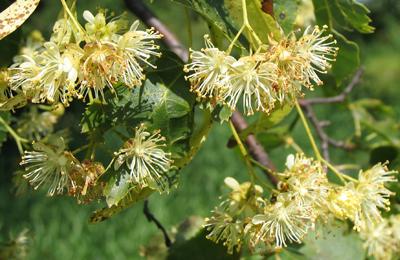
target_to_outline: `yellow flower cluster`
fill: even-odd
[[[281,104],[286,101],[291,102],[295,98],[302,94],[302,86],[312,89],[313,83],[321,86],[322,82],[317,73],[327,73],[339,49],[333,45],[337,42],[332,39],[332,35],[323,36],[325,28],[321,29],[316,26],[307,28],[301,37],[296,39],[294,32],[279,42],[271,39],[269,45],[262,46],[258,51],[253,54],[236,59],[228,53],[220,50],[214,46],[208,36],[205,36],[205,48],[200,51],[191,51],[191,63],[187,64],[184,69],[189,74],[186,78],[191,82],[191,90],[201,98],[213,98],[227,105],[233,110],[237,109],[240,99],[245,114],[250,115],[257,111],[262,111],[268,113],[272,110],[277,102]]]
[[[104,183],[98,181],[100,176],[106,171],[101,163],[87,160],[81,162],[75,158],[74,154],[66,149],[66,145],[63,138],[57,137],[54,135],[33,144],[33,151],[26,151],[22,157],[21,165],[25,166],[25,172],[24,176],[35,189],[45,185],[48,189],[48,195],[62,194],[67,190],[69,195],[76,197],[79,202],[88,202],[94,199],[101,197],[103,193]],[[131,187],[139,190],[148,187],[161,192],[167,191],[170,185],[166,174],[170,170],[172,162],[170,158],[170,153],[164,152],[162,148],[166,145],[164,137],[160,135],[158,131],[150,134],[142,123],[136,130],[134,137],[126,141],[122,148],[114,154],[113,164],[115,169],[121,172],[120,176],[126,181],[131,184]]]
[[[269,201],[265,200],[262,195],[262,189],[249,183],[240,184],[230,177],[225,181],[233,190],[227,199],[222,202],[213,212],[213,216],[206,220],[206,226],[211,232],[207,237],[216,242],[223,241],[231,253],[236,246],[238,251],[245,242],[252,250],[261,245],[267,246],[274,245],[278,248],[294,242],[300,243],[309,230],[314,228],[317,221],[325,222],[333,216],[342,219],[348,218],[354,222],[354,229],[363,232],[381,224],[383,220],[379,209],[387,209],[389,205],[388,197],[392,194],[384,185],[388,182],[394,181],[393,171],[388,171],[385,165],[379,164],[366,171],[360,171],[358,180],[351,181],[342,186],[328,181],[325,170],[321,163],[301,154],[288,156],[286,164],[287,168],[284,172],[279,174],[280,180],[278,191],[273,192]]]
[[[30,101],[34,103],[56,103],[60,102],[67,106],[75,98],[85,98],[89,96],[90,100],[94,98],[104,100],[104,91],[107,87],[113,93],[115,83],[122,83],[130,88],[140,86],[145,77],[143,67],[148,65],[154,67],[148,60],[153,56],[160,56],[159,47],[154,42],[162,36],[153,29],[139,30],[139,21],[134,22],[128,29],[124,18],[117,18],[107,22],[104,12],[100,12],[95,16],[88,11],[84,11],[83,16],[87,23],[83,27],[78,23],[76,18],[66,17],[57,21],[54,26],[53,33],[49,41],[45,42],[41,37],[36,37],[35,41],[28,42],[26,47],[22,50],[21,55],[15,58],[15,62],[9,69],[9,82],[12,92],[21,93]]]
[[[168,191],[169,185],[166,173],[170,170],[172,162],[170,158],[171,154],[164,151],[162,148],[166,146],[165,139],[158,131],[151,133],[147,131],[145,126],[142,124],[136,128],[135,136],[127,141],[119,151],[115,153],[116,159],[114,165],[115,170],[123,169],[122,174],[126,174],[129,176],[128,181],[132,183],[133,186],[139,190],[148,187],[160,191],[158,192]]]
[[[361,238],[364,240],[364,246],[367,251],[369,256],[373,256],[377,260],[396,259],[398,258],[394,258],[400,254],[400,215],[393,215],[387,219],[383,219],[380,223],[362,230],[360,233]]]

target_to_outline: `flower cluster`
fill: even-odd
[[[48,186],[48,195],[52,196],[55,194],[62,194],[66,188],[70,185],[69,173],[80,163],[71,152],[65,151],[66,146],[63,138],[60,138],[52,144],[45,144],[41,142],[37,142],[33,144],[33,151],[25,151],[24,156],[23,154],[21,165],[25,166],[26,173],[24,176],[35,189],[39,188],[42,185]]]
[[[234,189],[230,196],[213,212],[213,216],[207,220],[207,227],[211,232],[208,237],[216,242],[223,240],[230,253],[235,246],[239,249],[245,240],[251,250],[260,245],[268,246],[272,244],[279,248],[293,242],[300,243],[309,230],[314,228],[317,221],[325,222],[332,216],[342,219],[348,218],[354,222],[354,229],[365,233],[382,223],[380,209],[386,209],[389,205],[388,197],[392,194],[384,185],[388,182],[394,181],[393,171],[388,171],[385,165],[378,164],[366,171],[360,171],[358,180],[348,182],[343,186],[329,182],[324,168],[321,163],[301,154],[288,156],[286,164],[287,168],[283,173],[279,173],[280,180],[278,191],[274,191],[268,201],[263,198],[261,192],[254,192],[254,187],[249,183],[239,184],[230,177],[226,182]]]
[[[129,180],[136,188],[141,189],[148,187],[158,190],[160,192],[167,191],[169,187],[167,172],[171,169],[172,161],[170,158],[171,154],[164,151],[162,148],[166,146],[165,139],[158,131],[151,133],[147,131],[145,125],[142,124],[136,128],[135,135],[134,137],[126,141],[122,148],[117,152],[115,154],[115,161],[114,166],[115,170],[119,170],[124,164],[123,172],[129,174]]]
[[[361,238],[364,240],[364,246],[367,250],[369,256],[373,256],[377,260],[382,260],[391,259],[400,253],[400,215],[393,215],[388,219],[384,219],[378,224],[372,227],[362,230],[360,233]]]
[[[240,99],[245,113],[249,115],[253,114],[255,110],[269,113],[275,106],[276,102],[282,103],[286,101],[290,102],[302,93],[302,86],[312,89],[313,83],[321,86],[322,82],[317,73],[327,73],[331,66],[331,62],[335,60],[338,48],[334,47],[336,41],[332,39],[332,35],[324,36],[325,27],[321,29],[316,26],[307,28],[302,36],[298,39],[292,34],[278,42],[271,39],[269,46],[265,46],[253,54],[236,59],[226,52],[220,50],[213,45],[208,36],[205,36],[205,48],[200,51],[191,51],[191,63],[187,64],[184,69],[189,74],[186,78],[190,81],[192,91],[202,98],[208,97],[213,98],[226,104],[235,111]]]
[[[39,141],[44,137],[52,133],[54,129],[54,126],[57,122],[60,116],[62,116],[64,112],[64,107],[60,104],[48,109],[51,111],[40,111],[37,106],[32,106],[24,113],[21,116],[17,123],[17,131],[19,135],[30,140]]]
[[[89,202],[97,198],[101,197],[102,193],[100,188],[103,184],[97,182],[98,178],[103,174],[105,170],[101,163],[86,161],[82,163],[74,156],[72,152],[66,150],[66,145],[63,137],[55,137],[47,140],[47,142],[42,141],[33,143],[33,151],[25,151],[20,164],[26,167],[24,176],[35,189],[44,186],[48,188],[47,194],[50,196],[57,194],[62,194],[67,190],[70,195],[77,198],[79,202]]]
[[[22,92],[32,103],[55,103],[60,102],[67,106],[75,98],[95,98],[104,100],[104,91],[107,87],[113,93],[115,84],[120,82],[130,88],[140,86],[144,78],[144,64],[154,67],[148,60],[153,56],[161,56],[158,52],[159,46],[154,42],[162,36],[153,29],[140,30],[138,21],[134,22],[130,28],[126,28],[126,22],[122,17],[107,22],[104,12],[100,12],[95,16],[87,10],[83,15],[86,22],[84,28],[78,23],[76,18],[64,18],[56,21],[50,41],[44,42],[42,38],[36,37],[34,41],[29,41],[19,56],[15,57],[15,62],[9,69],[10,73],[9,82],[12,92]]]
[[[360,171],[358,181],[348,182],[345,186],[341,186],[331,189],[329,196],[329,203],[328,205],[336,217],[343,219],[348,218],[354,222],[354,228],[358,231],[367,229],[383,221],[382,220],[380,209],[388,210],[390,204],[389,197],[394,194],[383,185],[389,182],[393,182],[397,180],[393,174],[397,172],[388,170],[385,164],[378,164],[366,171]]]
[[[242,245],[247,239],[245,232],[245,227],[251,221],[251,217],[258,213],[264,206],[266,203],[262,196],[263,190],[259,185],[252,186],[251,183],[247,182],[240,184],[232,177],[225,178],[225,183],[231,190],[228,196],[221,202],[219,206],[215,208],[211,217],[206,219],[206,223],[205,227],[211,232],[207,236],[207,238],[217,243],[221,240],[227,248],[229,253],[233,253],[234,249],[240,251]]]
[[[287,159],[287,170],[281,174],[282,178],[279,189],[279,193],[273,195],[274,199],[263,209],[263,213],[253,217],[251,224],[249,224],[248,229],[252,237],[251,242],[255,245],[261,242],[268,243],[274,243],[278,247],[286,246],[287,242],[295,242],[300,243],[303,237],[309,229],[314,227],[315,222],[317,218],[324,214],[323,205],[325,204],[328,193],[328,180],[321,164],[301,155],[290,155]]]

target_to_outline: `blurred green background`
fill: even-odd
[[[111,219],[99,224],[89,224],[88,219],[95,205],[90,207],[77,205],[73,199],[59,197],[48,199],[44,193],[29,191],[16,197],[12,182],[14,167],[18,164],[14,142],[10,139],[4,145],[0,154],[0,242],[6,241],[12,236],[24,229],[29,229],[29,259],[139,259],[139,247],[149,241],[158,231],[154,224],[148,223],[142,212],[143,203],[138,204]],[[227,149],[226,145],[230,135],[226,125],[216,125],[202,148],[191,164],[182,171],[178,188],[166,196],[154,195],[150,197],[150,207],[155,216],[169,229],[191,215],[207,216],[212,208],[218,203],[217,199],[223,192],[223,179],[227,176],[232,176],[244,181],[247,176],[244,165],[234,150]],[[362,82],[352,96],[359,98],[369,96],[382,99],[386,104],[395,108],[396,113],[400,112],[399,96],[400,68],[400,8],[396,0],[366,2],[372,11],[373,25],[377,28],[375,34],[362,36],[350,33],[346,35],[360,44],[362,57],[362,63],[366,71]],[[56,0],[44,0],[39,9],[20,30],[1,42],[0,64],[8,65],[21,43],[19,38],[26,35],[33,29],[40,29],[47,37],[61,7]],[[189,41],[185,25],[185,9],[165,0],[155,0],[151,6],[154,11],[179,37],[187,45]],[[317,112],[320,118],[330,117],[334,124],[340,122],[341,126],[331,128],[330,134],[339,138],[344,137],[352,126],[343,123],[343,111],[336,111],[329,108],[322,108]],[[109,0],[79,1],[78,8],[79,13],[86,9],[94,11],[98,7],[104,7],[118,14],[126,10],[123,1]],[[191,14],[194,44],[194,48],[200,48],[202,44],[202,35],[207,32],[207,26],[198,16]],[[271,156],[277,165],[283,165],[286,155],[294,151],[284,147],[271,151]],[[296,127],[294,137],[301,146],[307,147],[307,142],[300,127]],[[333,150],[333,159],[351,162],[354,158]],[[2,9],[11,1],[2,0]],[[361,158],[366,164],[369,158]]]

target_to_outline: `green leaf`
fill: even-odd
[[[318,24],[324,25],[328,25],[332,29],[339,27],[346,30],[350,30],[353,28],[357,30],[362,33],[371,33],[375,29],[368,24],[372,21],[368,16],[369,10],[363,5],[359,3],[355,0],[312,0],[315,8],[315,12]]]
[[[121,178],[117,182],[115,178],[111,178],[107,184],[107,185],[104,190],[104,194],[106,197],[106,201],[108,206],[110,207],[116,205],[128,194],[130,186],[131,186],[129,174],[125,174],[119,177]]]
[[[276,20],[280,25],[286,34],[288,34],[293,31],[294,23],[295,22],[298,11],[299,4],[299,0],[277,0],[275,1],[274,2],[274,15]]]
[[[399,130],[400,126],[394,118],[394,112],[392,108],[384,105],[381,100],[371,99],[362,99],[349,104],[349,108],[352,113],[355,125],[355,135],[360,138],[364,137],[362,145],[372,149],[383,146],[392,146],[400,148],[400,139]]]
[[[369,12],[370,12],[366,6],[360,3],[355,0],[336,0],[338,6],[342,14],[347,22],[355,29],[362,33],[374,33],[374,27],[370,26],[371,19],[368,16]]]
[[[167,147],[173,154],[173,159],[181,158],[190,150],[189,143],[190,135],[192,130],[193,118],[192,108],[188,102],[171,91],[163,84],[154,85],[150,81],[146,81],[143,91],[138,96],[139,99],[146,100],[151,103],[152,110],[149,114],[149,118],[151,121],[152,128],[161,130],[161,134],[167,139]]]
[[[335,2],[335,0],[331,1],[332,0],[313,0],[313,2],[317,23],[321,25],[328,25],[330,29],[334,28],[334,23],[339,21],[339,23],[342,23],[343,18],[340,13],[337,9]]]
[[[248,18],[251,25],[255,32],[264,43],[268,43],[269,41],[268,37],[272,35],[275,40],[279,40],[282,36],[281,29],[279,25],[272,16],[262,11],[261,1],[257,0],[246,0],[247,6]],[[236,23],[237,29],[241,26],[243,22],[243,13],[241,1],[235,0],[225,0],[225,5],[228,10],[230,15]]]
[[[252,133],[258,135],[258,134],[262,134],[271,129],[275,126],[282,122],[286,117],[292,111],[293,107],[292,105],[288,104],[285,103],[284,106],[275,108],[273,112],[272,111],[270,115],[266,115],[263,113],[259,113],[259,118],[246,129],[247,130],[242,131],[241,135],[247,136],[247,135]]]
[[[119,201],[118,205],[116,205],[98,210],[93,213],[90,218],[90,222],[93,223],[98,223],[108,219],[126,209],[130,207],[136,203],[145,199],[151,195],[154,191],[154,190],[147,188],[145,188],[140,191],[139,192],[134,190],[130,191],[127,196],[126,196],[121,200]]]
[[[359,48],[357,44],[347,39],[341,34],[335,31],[334,34],[335,38],[337,41],[337,46],[339,47],[339,51],[337,56],[332,68],[332,73],[335,78],[338,85],[342,83],[345,80],[351,77],[360,66],[360,57]]]
[[[304,239],[304,245],[299,251],[304,254],[306,259],[311,260],[323,259],[326,260],[346,259],[351,260],[361,260],[365,259],[365,253],[363,249],[362,242],[357,234],[347,230],[345,223],[335,222],[328,225],[320,225],[314,232],[310,232]]]
[[[224,0],[170,0],[184,5],[192,9],[196,12],[200,14],[209,24],[213,24],[213,31],[214,33],[218,30],[220,34],[224,35],[228,39],[233,39],[237,31],[236,25],[229,15],[227,10],[224,4]]]
[[[191,96],[186,96],[189,100],[183,98],[161,83],[153,84],[151,81],[147,80],[142,87],[131,90],[123,86],[116,86],[116,97],[111,94],[107,94],[108,104],[96,103],[90,104],[86,109],[81,124],[83,133],[87,133],[90,141],[96,143],[103,143],[105,134],[116,129],[127,129],[123,132],[131,133],[132,129],[142,122],[147,120],[149,129],[160,129],[163,136],[167,139],[168,148],[173,154],[173,158],[182,157],[190,149],[189,144],[190,135],[193,125],[193,120],[192,105]],[[181,95],[185,95],[183,90]]]

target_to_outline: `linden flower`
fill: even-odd
[[[366,248],[369,256],[373,256],[377,260],[381,260],[392,259],[392,257],[397,248],[396,241],[393,236],[393,228],[389,226],[389,222],[385,219],[380,223],[374,226],[369,227],[360,231],[360,236],[364,241],[364,248]]]
[[[24,94],[28,96],[32,96],[37,95],[35,90],[38,88],[38,84],[40,80],[38,77],[41,69],[38,63],[38,56],[20,55],[22,56],[18,56],[14,59],[15,63],[9,68],[9,82],[12,90],[15,91],[21,90]],[[37,100],[38,98],[34,99]]]
[[[359,174],[359,178],[358,182],[349,182],[343,187],[336,188],[329,196],[329,208],[338,218],[348,218],[354,222],[354,229],[358,231],[371,227],[381,222],[382,220],[380,209],[389,209],[390,202],[389,198],[393,193],[384,186],[387,182],[392,182],[396,180],[393,175],[395,171],[388,171],[386,165],[378,164],[366,171],[361,171]]]
[[[117,170],[125,163],[127,170],[123,170],[128,172],[131,178],[131,182],[140,188],[149,187],[156,189],[160,192],[168,190],[168,182],[166,174],[171,168],[172,161],[170,158],[171,154],[163,151],[162,147],[166,147],[165,138],[160,135],[158,131],[151,133],[147,132],[145,127],[142,123],[136,130],[135,137],[128,140],[120,150],[115,153],[116,159],[113,167]]]
[[[22,136],[30,140],[39,140],[44,137],[53,132],[54,126],[58,120],[58,116],[51,112],[47,111],[43,112],[39,112],[37,106],[30,106],[29,111],[21,116],[17,123],[17,132]]]
[[[232,190],[227,197],[228,198],[220,203],[219,208],[234,214],[241,211],[245,208],[247,212],[248,211],[257,211],[261,207],[265,206],[265,201],[261,197],[263,191],[262,187],[258,185],[252,186],[250,182],[246,182],[239,184],[235,179],[231,177],[227,177],[224,181],[225,185]]]
[[[106,18],[104,12],[98,12],[95,17],[90,11],[86,10],[82,13],[84,18],[88,23],[85,24],[85,28],[88,35],[92,37],[96,40],[109,40],[113,38],[120,30],[124,29],[125,25],[125,21],[122,19],[116,19],[108,23],[107,24]]]
[[[78,166],[80,167],[75,167],[73,171],[69,174],[70,178],[71,185],[69,185],[68,190],[69,195],[77,198],[78,203],[88,203],[96,199],[98,199],[102,196],[104,187],[104,183],[98,180],[101,175],[105,172],[105,167],[101,164],[103,163],[85,160]]]
[[[17,62],[10,67],[11,76],[10,83],[14,91],[21,90],[35,103],[41,103],[48,101],[52,103],[60,101],[67,106],[71,98],[76,93],[74,91],[78,73],[77,68],[79,63],[80,55],[79,49],[71,47],[62,53],[56,44],[52,42],[46,42],[43,49],[37,52],[33,56],[25,55],[19,56],[16,60]]]
[[[391,225],[393,230],[393,237],[397,244],[400,245],[400,215],[398,214],[396,215],[391,215],[390,220]]]
[[[288,186],[288,190],[300,207],[306,204],[316,207],[320,207],[326,204],[329,188],[329,182],[322,166],[320,163],[310,158],[307,158],[302,154],[288,155],[286,165],[288,169],[284,173],[280,174],[288,178],[285,182]]]
[[[360,210],[360,206],[362,198],[361,194],[357,192],[356,188],[354,183],[349,183],[343,187],[334,187],[330,192],[328,196],[328,203],[327,205],[329,209],[337,218],[344,219],[348,218],[354,221],[354,218],[359,210]]]
[[[64,104],[68,105],[69,101],[75,94],[75,85],[78,75],[78,69],[81,52],[76,48],[68,48],[62,55],[56,43],[51,42],[44,43],[45,50],[40,54],[41,62],[41,70],[37,77],[41,80],[39,84],[42,93],[40,96],[40,101],[47,99],[50,103],[56,102],[59,100]]]
[[[191,72],[190,76],[186,76],[186,79],[190,81],[191,85],[191,90],[201,97],[213,97],[219,94],[220,90],[228,81],[227,74],[231,66],[236,60],[234,57],[230,56],[223,51],[221,51],[213,45],[208,35],[205,35],[205,43],[206,47],[200,51],[189,50],[191,51],[190,57],[192,61],[191,63],[185,65],[184,70],[187,73]]]
[[[227,186],[232,190],[227,196],[225,200],[221,202],[219,206],[215,208],[212,212],[213,213],[211,217],[205,219],[206,223],[205,226],[210,233],[207,236],[207,238],[217,243],[223,240],[223,244],[228,248],[228,253],[232,253],[235,248],[239,252],[243,242],[245,239],[244,228],[249,218],[255,214],[259,213],[260,209],[264,208],[266,203],[261,197],[263,190],[259,185],[252,186],[250,182],[247,182],[240,184],[232,177],[227,177],[224,181]]]
[[[289,198],[286,194],[279,194],[276,202],[266,207],[264,213],[256,215],[252,218],[252,222],[246,229],[252,233],[251,243],[255,245],[262,241],[265,243],[269,243],[274,240],[277,247],[287,246],[287,242],[294,242],[301,243],[301,240],[308,231],[308,229],[313,227],[314,223],[314,217],[310,214],[311,208],[308,205],[300,206]]]
[[[20,164],[25,166],[26,174],[23,176],[30,181],[28,182],[36,189],[43,185],[48,187],[48,192],[46,193],[50,196],[63,193],[64,189],[68,187],[69,183],[69,174],[72,169],[79,164],[75,157],[69,152],[65,151],[65,145],[63,140],[61,137],[58,141],[56,146],[52,146],[37,142],[33,144],[34,151],[26,151],[22,157],[22,161]]]
[[[216,243],[223,241],[223,245],[227,247],[227,252],[231,255],[236,247],[236,252],[239,252],[243,242],[243,224],[240,220],[236,220],[230,215],[222,211],[216,210],[212,211],[213,215],[209,218],[205,218],[207,223],[205,226],[207,230],[212,231],[205,237]]]
[[[129,31],[122,35],[117,41],[117,48],[120,52],[125,62],[124,70],[123,74],[119,77],[121,81],[125,83],[129,87],[141,86],[141,81],[146,77],[142,74],[143,69],[140,65],[141,62],[153,68],[157,68],[148,61],[153,56],[158,57],[162,54],[156,51],[161,47],[155,44],[155,40],[162,38],[162,35],[157,32],[152,28],[145,31],[138,30],[139,21],[135,21],[130,28]]]
[[[94,98],[104,100],[104,90],[107,86],[113,93],[114,89],[114,84],[118,82],[118,77],[120,70],[124,68],[124,58],[117,54],[117,50],[112,44],[105,44],[98,42],[91,43],[87,43],[84,48],[84,57],[82,58],[83,62],[81,65],[81,72],[80,76],[81,80],[81,85],[79,91],[80,95],[85,98],[89,93],[89,96],[94,96]]]
[[[282,76],[287,76],[288,81],[286,85],[278,86],[287,92],[291,90],[291,86],[292,82],[296,81],[301,79],[301,71],[299,68],[299,62],[296,56],[296,39],[293,33],[292,33],[282,40],[278,42],[272,39],[269,39],[270,43],[270,46],[268,51],[264,53],[265,59],[275,64],[278,68],[277,72],[278,74],[278,79]]]
[[[272,86],[276,81],[276,66],[272,63],[259,61],[257,55],[252,56],[241,57],[238,61],[232,64],[228,75],[229,81],[223,88],[222,98],[229,106],[232,110],[235,110],[240,98],[242,97],[243,107],[245,114],[250,115],[254,113],[253,104],[255,102],[255,110],[259,111],[268,112],[274,107],[275,95]]]
[[[303,36],[296,42],[296,53],[297,57],[301,59],[301,67],[303,78],[303,84],[309,87],[312,86],[312,81],[318,85],[322,85],[323,83],[320,79],[317,73],[321,73],[325,74],[331,67],[331,62],[334,62],[339,48],[332,46],[336,44],[336,40],[332,40],[333,35],[322,36],[326,30],[328,26],[324,26],[321,30],[318,26],[314,26],[312,31],[310,26],[305,29]]]
[[[377,164],[370,169],[366,171],[360,171],[358,179],[360,180],[357,184],[357,190],[362,196],[361,209],[358,213],[355,218],[355,229],[359,230],[364,227],[369,225],[373,225],[378,223],[382,221],[381,213],[380,213],[379,209],[389,210],[390,202],[389,197],[394,194],[394,193],[387,189],[384,185],[389,182],[393,182],[397,179],[392,175],[397,172],[393,171],[389,171],[386,166],[387,165]]]

